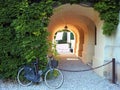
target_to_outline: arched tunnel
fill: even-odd
[[[99,19],[98,13],[91,7],[87,8],[89,7],[85,7],[75,4],[72,5],[68,4],[63,4],[65,5],[62,5],[54,9],[54,13],[53,14],[50,18],[50,22],[48,26],[48,30],[50,33],[49,39],[51,42],[54,38],[55,33],[62,29],[67,25],[68,29],[74,34],[75,39],[75,43],[74,47],[75,46],[73,51],[74,51],[73,53],[77,56],[81,57],[84,62],[90,62],[90,61],[93,57],[94,56],[94,52],[96,41],[96,26],[100,20]]]

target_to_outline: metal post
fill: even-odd
[[[112,83],[116,84],[116,80],[115,75],[116,72],[115,67],[115,58],[113,58],[112,61]]]

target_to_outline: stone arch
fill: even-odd
[[[99,24],[100,20],[99,15],[93,8],[89,7],[84,7],[79,5],[73,4],[74,5],[67,4],[63,4],[65,5],[62,5],[54,9],[54,12],[50,19],[50,22],[48,26],[48,31],[51,33],[49,37],[49,40],[53,40],[54,35],[57,30],[63,29],[65,25],[67,25],[69,29],[70,30],[74,33],[75,37],[75,43],[76,43],[75,45],[74,52],[77,56],[81,57],[83,61],[87,63],[87,62],[91,62],[92,59],[94,55],[95,39],[95,27]]]
[[[79,32],[76,27],[71,25],[66,25],[68,26],[68,30],[72,32],[74,35],[75,39],[75,43],[79,42],[78,43],[80,42],[78,41],[79,37],[80,37]],[[56,27],[54,31],[53,29],[53,32],[51,34],[51,40],[55,39],[54,38],[55,33],[58,32],[58,31],[63,29],[64,25],[59,26],[61,27],[57,27],[57,30]],[[76,50],[78,49],[78,45],[76,43],[73,51],[75,52],[72,52],[78,56],[76,52],[78,52]]]

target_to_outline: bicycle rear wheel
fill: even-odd
[[[17,80],[20,85],[25,86],[30,86],[28,85],[32,84],[32,81],[28,80],[25,76],[25,73],[24,68],[21,68],[18,72],[17,76]]]
[[[62,83],[63,85],[64,78],[63,80],[63,75],[61,71],[57,69],[52,69],[51,71],[51,69],[47,71],[45,75],[45,79],[44,77],[46,85],[50,88],[56,89],[60,87],[61,87]]]

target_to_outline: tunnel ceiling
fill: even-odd
[[[92,25],[95,25],[93,21],[95,18],[93,18],[93,15],[89,13],[88,8],[84,7],[79,6],[81,5],[73,5],[65,4],[67,5],[63,5],[59,7],[54,9],[54,14],[51,16],[50,21],[48,28],[51,30],[57,29],[58,27],[67,25],[71,25],[75,27],[76,26],[78,26],[82,28],[83,26],[87,26],[88,27]],[[90,19],[92,18],[93,20]],[[86,12],[85,10],[86,8]],[[84,8],[84,11],[83,9]]]

